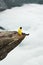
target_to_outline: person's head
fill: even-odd
[[[19,28],[22,29],[22,27]]]

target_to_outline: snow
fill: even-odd
[[[4,65],[2,64],[7,65],[43,65],[43,5],[33,4],[27,4],[29,5],[26,4],[21,7],[16,7],[9,10],[9,9],[5,11],[0,13],[0,26],[4,26],[3,27],[7,29],[5,30],[11,30],[11,31],[19,29],[17,28],[21,26],[23,27],[23,32],[30,33],[30,35],[23,40],[20,45],[15,48],[15,49],[10,52],[4,60],[0,61],[0,65]]]

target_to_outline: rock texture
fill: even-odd
[[[26,3],[34,3],[43,4],[43,0],[0,0],[0,11],[2,11],[6,9],[10,9],[10,8],[23,5],[24,3],[28,4]]]
[[[6,9],[7,9],[7,7],[6,3],[2,0],[0,0],[0,11],[2,11]]]
[[[23,39],[28,35],[30,34],[21,33],[23,34],[21,36],[19,35],[18,34],[16,31],[3,31],[5,32],[0,32],[0,60],[3,60],[11,50],[12,50],[17,46],[18,46]]]

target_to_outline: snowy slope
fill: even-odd
[[[0,65],[4,65],[2,64],[7,65],[43,65],[43,5],[33,4],[27,4],[29,5],[24,5],[21,7],[16,7],[9,10],[3,11],[5,12],[0,13],[0,26],[2,26],[8,30],[17,30],[18,27],[22,26],[23,27],[23,31],[27,33],[30,33],[30,36],[25,38],[19,46],[14,49],[14,50],[10,52],[6,58],[0,62]]]

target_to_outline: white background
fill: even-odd
[[[2,26],[7,30],[12,30],[10,31],[14,30],[14,31],[18,29],[18,27],[22,26],[23,28],[23,32],[31,34],[23,40],[20,45],[15,48],[15,49],[10,52],[4,60],[0,61],[0,65],[43,65],[43,5],[33,4],[27,4],[29,5],[26,4],[21,7],[16,7],[9,10],[5,10],[5,11],[0,13],[0,26]]]

